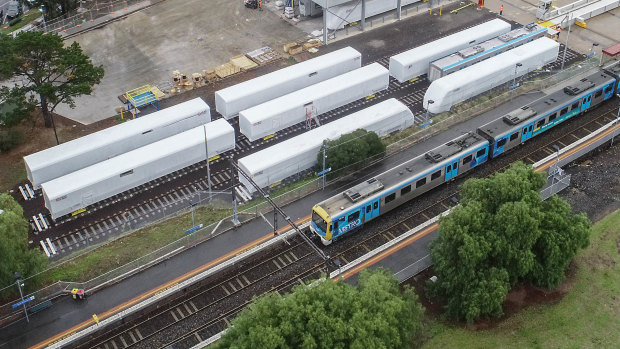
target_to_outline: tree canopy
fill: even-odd
[[[283,296],[273,293],[255,299],[251,305],[232,321],[232,325],[219,342],[216,348],[330,348],[410,348],[412,340],[421,333],[423,309],[413,291],[407,287],[401,292],[397,281],[388,270],[379,269],[375,271],[365,270],[361,272],[357,287],[342,282],[322,281],[309,286],[297,286],[292,293]]]
[[[323,170],[323,150],[326,144],[328,148],[326,152],[325,168],[331,168],[333,173],[340,175],[361,168],[367,164],[366,160],[375,156],[384,156],[386,147],[376,133],[367,131],[363,129],[358,129],[356,131],[346,134],[335,140],[330,140],[324,143],[317,155],[318,167],[318,171]]]
[[[23,217],[23,208],[9,195],[4,193],[0,195],[0,210],[4,211],[0,215],[0,282],[1,288],[14,282],[13,276],[15,272],[19,272],[24,278],[34,275],[45,268],[48,262],[47,258],[39,249],[28,249],[28,223]]]
[[[461,205],[440,220],[439,237],[431,244],[431,255],[438,281],[429,284],[429,293],[445,301],[446,315],[452,318],[471,322],[481,317],[503,315],[502,304],[510,288],[519,282],[526,282],[538,287],[555,288],[563,281],[566,268],[579,249],[588,247],[590,223],[585,214],[572,214],[570,205],[555,195],[543,203],[538,193],[546,183],[545,173],[535,173],[531,167],[518,162],[503,173],[498,173],[487,179],[469,179],[462,187]]]
[[[13,77],[18,83],[11,89],[14,94],[31,95],[36,95],[44,118],[46,127],[51,127],[53,123],[51,114],[60,103],[66,104],[73,108],[75,106],[74,97],[91,94],[94,85],[100,83],[104,73],[102,66],[95,67],[88,56],[84,54],[79,44],[75,42],[66,47],[61,37],[56,34],[47,34],[32,31],[19,33],[15,38],[8,36],[0,40],[2,45],[0,60],[0,76]]]

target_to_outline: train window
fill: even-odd
[[[572,110],[577,109],[579,105],[579,102],[576,102],[572,104],[571,109]]]
[[[486,153],[486,148],[482,148],[484,149],[480,149],[476,154],[477,159],[478,158],[484,156]]]
[[[411,185],[409,185],[407,186],[402,188],[400,194],[401,196],[410,192],[411,192]]]
[[[605,93],[609,93],[612,89],[612,85],[609,85],[604,89]]]
[[[451,172],[452,166],[453,165],[448,165],[446,168],[446,172]]]
[[[555,120],[556,116],[557,118],[557,113],[554,113],[549,116],[549,120],[550,122],[554,120]]]
[[[471,162],[473,156],[472,155],[471,153],[470,155],[466,156],[463,160],[463,164],[467,164],[467,163]]]
[[[353,213],[348,216],[348,222],[352,222],[358,219],[360,215],[360,212],[358,211]]]
[[[597,98],[601,96],[603,91],[601,90],[599,90],[595,93],[594,98]]]
[[[440,177],[441,175],[441,170],[439,170],[437,171],[431,175],[431,181],[432,181]]]
[[[378,207],[378,202],[375,202],[373,205],[373,209],[377,209]]]
[[[506,138],[503,138],[497,142],[497,146],[500,147],[504,146],[506,143]]]
[[[545,119],[541,119],[543,120],[538,121],[536,128],[538,128],[542,127],[545,123]]]
[[[370,213],[372,209],[372,205],[368,205],[366,209],[366,213]]]
[[[421,179],[416,182],[416,188],[418,188],[426,184],[426,177],[425,177]]]
[[[120,177],[122,177],[133,174],[134,173],[133,169],[128,171],[127,171],[120,174]]]
[[[392,193],[388,195],[385,198],[385,202],[386,204],[394,200],[396,196],[396,193]]]
[[[568,107],[564,108],[563,108],[560,113],[560,115],[565,115],[568,111]]]
[[[510,137],[510,141],[513,141],[518,138],[519,132],[517,132],[513,133]]]

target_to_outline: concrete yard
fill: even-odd
[[[226,63],[232,57],[265,46],[280,50],[283,44],[305,37],[304,32],[282,20],[270,11],[259,11],[244,8],[242,1],[213,0],[167,0],[98,29],[84,33],[68,40],[67,45],[76,40],[96,64],[104,66],[105,76],[100,85],[96,86],[93,95],[76,99],[76,108],[72,110],[62,104],[57,109],[58,113],[76,121],[87,124],[115,115],[114,109],[121,106],[118,96],[129,90],[145,85],[171,81],[171,73],[175,70],[191,74]]]
[[[232,57],[267,45],[281,52],[284,43],[308,38],[308,33],[322,28],[322,17],[304,18],[295,26],[290,20],[280,19],[279,12],[274,6],[274,1],[264,2],[265,11],[246,9],[241,1],[209,0],[167,0],[144,9],[96,30],[88,31],[67,41],[77,41],[96,64],[102,64],[106,71],[103,81],[96,87],[92,96],[77,98],[75,110],[61,104],[57,109],[58,113],[80,123],[89,124],[115,115],[114,109],[121,106],[118,96],[129,90],[148,84],[162,86],[170,83],[172,71],[177,70],[189,74],[212,68],[225,63]],[[569,48],[588,55],[594,42],[600,45],[593,49],[599,58],[602,49],[620,41],[620,8],[587,20],[587,29],[572,25]],[[500,4],[504,4],[504,18],[524,24],[535,22],[536,2],[521,0],[487,0],[481,12],[498,13]],[[387,13],[366,20],[367,31],[395,22],[394,13]],[[404,8],[403,17],[428,16],[428,3],[421,2]],[[362,33],[356,26],[337,32],[330,44]],[[468,2],[440,1],[434,3],[433,17],[439,17],[438,5],[442,4],[444,9],[451,3],[450,9],[468,4]],[[450,21],[465,15],[472,15],[468,10],[454,15],[447,10],[442,13],[442,21]],[[559,42],[565,43],[568,30],[564,30]],[[572,0],[560,0],[556,6],[567,5]]]

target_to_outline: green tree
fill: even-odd
[[[8,194],[0,194],[0,210],[4,211],[0,215],[0,285],[4,286],[9,285],[14,282],[13,277],[15,272],[18,272],[25,278],[33,275],[44,269],[48,263],[47,257],[38,249],[28,249],[28,223],[23,217],[23,210],[19,204]],[[31,283],[29,286],[36,286]]]
[[[412,340],[421,334],[423,309],[413,291],[407,287],[401,292],[397,281],[389,271],[381,269],[375,271],[363,270],[356,288],[343,282],[324,281],[310,286],[297,286],[292,293],[282,296],[272,293],[258,298],[232,322],[232,326],[224,335],[216,347],[223,348],[410,348]]]
[[[80,1],[78,0],[19,0],[23,3],[26,2],[26,5],[30,7],[42,7],[47,21],[61,16],[66,19],[69,16],[70,12],[78,8]]]
[[[335,140],[331,140],[326,142],[327,147],[325,163],[325,168],[332,168],[332,173],[336,173],[336,175],[341,175],[355,170],[361,168],[367,164],[366,160],[372,157],[384,156],[386,147],[376,133],[367,131],[363,129],[358,129],[356,131],[346,134]],[[323,152],[324,144],[317,155],[318,171],[323,171]]]
[[[541,201],[539,191],[547,183],[543,173],[535,173],[531,167],[519,162],[510,168],[487,179],[471,179],[463,184],[461,204],[440,221],[439,236],[431,245],[431,255],[438,281],[429,285],[430,294],[445,301],[446,315],[454,319],[462,319],[471,322],[480,317],[503,315],[502,304],[510,288],[519,282],[530,282],[536,286],[555,287],[564,279],[564,271],[579,249],[588,245],[590,223],[585,215],[573,215],[568,204],[556,196],[545,202]]]
[[[22,81],[21,85],[13,87],[13,91],[21,93],[25,95],[32,94],[36,95],[42,112],[46,127],[53,127],[52,113],[60,103],[68,104],[71,108],[75,107],[74,98],[83,95],[88,95],[92,93],[92,87],[100,82],[104,74],[102,66],[95,67],[88,56],[84,54],[79,44],[75,42],[65,48],[62,38],[56,34],[45,34],[41,32],[22,32],[13,39],[4,39],[3,43],[7,45],[3,50],[5,54],[0,59],[0,73],[4,75],[10,74],[18,81]]]

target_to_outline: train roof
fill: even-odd
[[[166,108],[152,114],[120,124],[111,127],[38,152],[24,157],[24,160],[33,171],[76,156],[87,152],[105,148],[108,145],[116,143],[147,132],[156,128],[171,124],[195,115],[205,110],[210,113],[209,106],[200,98],[194,98],[194,99]]]
[[[49,199],[53,200],[73,191],[77,188],[84,188],[106,179],[120,174],[145,164],[154,162],[177,152],[181,149],[196,143],[205,143],[205,125],[207,138],[214,138],[234,131],[233,127],[224,119],[219,119],[209,123],[150,144],[68,174],[42,184],[43,189]]]
[[[319,204],[329,215],[333,217],[342,211],[350,207],[357,205],[365,199],[378,195],[383,192],[388,192],[397,188],[398,186],[410,181],[457,158],[463,152],[469,150],[473,151],[488,142],[478,135],[472,132],[461,135],[457,138],[416,157],[389,170],[365,181],[351,188],[328,199]]]
[[[544,97],[534,101],[480,127],[479,130],[492,137],[498,137],[517,128],[530,122],[548,111],[561,108],[583,95],[590,93],[595,87],[603,85],[608,82],[615,80],[612,76],[601,71],[599,71],[586,77],[573,82],[567,86],[558,87],[555,91]]]
[[[517,41],[522,40],[528,37],[534,36],[542,31],[546,32],[548,29],[536,23],[531,23],[511,31],[507,33],[481,43],[472,47],[468,47],[448,56],[435,61],[431,64],[442,69],[448,69],[457,64],[466,61],[471,60],[483,54],[499,49]]]
[[[515,48],[438,79],[432,82],[425,94],[423,104],[432,113],[440,113],[448,110],[455,104],[475,96],[514,78],[539,68],[556,59],[558,52],[559,44],[551,39],[543,37]],[[427,102],[433,100],[432,105]]]

